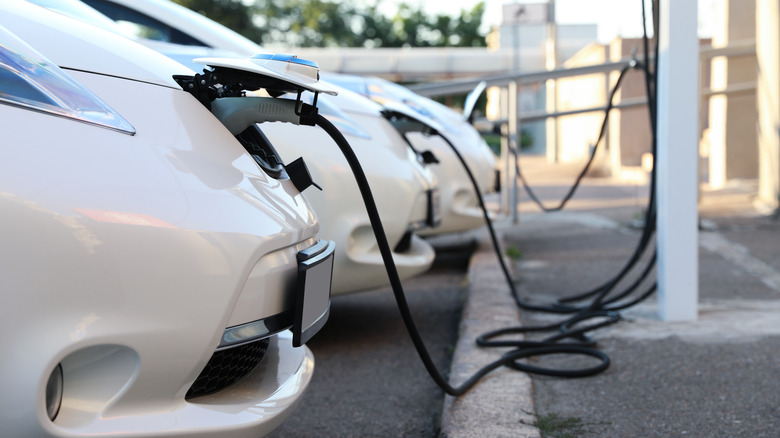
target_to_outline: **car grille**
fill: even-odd
[[[402,237],[394,249],[394,252],[401,253],[408,251],[411,247],[412,240],[413,234],[411,231],[407,231]]]
[[[269,337],[246,344],[227,349],[216,351],[206,365],[204,369],[187,392],[185,399],[203,396],[215,393],[233,384],[251,372],[264,358],[269,344]]]

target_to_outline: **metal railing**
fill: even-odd
[[[468,79],[462,79],[445,82],[430,83],[408,86],[417,93],[429,97],[434,97],[465,94],[471,91],[481,82],[485,82],[488,87],[498,87],[502,89],[502,98],[508,101],[501,104],[503,114],[497,119],[489,120],[482,118],[477,121],[483,123],[488,122],[502,127],[502,135],[501,155],[504,178],[502,187],[511,187],[511,192],[502,196],[502,209],[511,211],[513,221],[517,220],[516,205],[511,208],[512,201],[517,199],[517,183],[514,166],[509,165],[509,159],[516,154],[521,121],[525,123],[553,119],[556,123],[559,117],[606,111],[607,105],[599,105],[558,111],[554,105],[551,110],[520,111],[518,107],[518,95],[521,85],[544,83],[548,81],[602,73],[607,74],[621,69],[633,60],[629,57],[619,61],[571,68],[558,68],[551,70],[491,75]],[[701,47],[699,55],[702,64],[719,57],[731,58],[756,55],[756,40],[750,40],[729,42],[729,46],[716,48],[709,46]],[[712,88],[704,77],[699,84],[708,84],[700,88],[700,100],[704,105],[710,97],[720,95],[734,95],[755,93],[757,86],[755,81],[728,84],[724,87]],[[624,98],[613,106],[617,109],[639,107],[647,104],[646,96],[631,98]],[[557,157],[558,145],[557,139],[553,139],[555,152],[552,156]],[[705,123],[704,119],[700,120],[700,133]],[[605,79],[605,87],[610,83]]]
[[[485,76],[477,78],[416,85],[408,87],[420,95],[434,97],[468,93],[480,83],[485,82],[488,87],[498,87],[502,89],[502,98],[507,100],[501,104],[502,113],[498,120],[490,121],[502,127],[501,153],[502,187],[510,187],[510,192],[503,191],[501,200],[502,210],[510,214],[513,222],[518,222],[518,212],[517,208],[518,192],[516,168],[511,160],[516,159],[521,131],[521,122],[528,122],[551,119],[557,121],[558,117],[605,111],[607,105],[602,105],[558,111],[556,106],[552,105],[552,110],[541,110],[521,113],[518,106],[520,85],[542,83],[553,80],[596,74],[608,74],[621,69],[635,60],[629,57],[619,61],[571,68],[559,68],[542,71]],[[617,104],[615,108],[625,108],[646,105],[646,97],[625,99]],[[554,138],[555,157],[558,153],[557,138]],[[605,81],[605,88],[608,88],[608,81]]]
[[[538,71],[534,72],[493,75],[476,78],[424,84],[410,85],[411,90],[423,96],[434,97],[469,93],[480,82],[484,81],[488,87],[496,86],[505,88],[509,83],[526,84],[541,82],[551,79],[558,79],[600,73],[606,73],[619,70],[632,60],[629,57],[620,61],[572,68],[558,68],[551,70]]]

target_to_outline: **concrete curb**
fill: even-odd
[[[531,378],[527,374],[504,368],[499,368],[488,375],[467,393],[459,397],[445,396],[442,412],[440,438],[492,437],[539,438],[541,433],[533,424],[535,419]],[[487,231],[479,234],[479,246],[470,261],[468,273],[468,292],[459,329],[459,338],[454,352],[449,381],[456,386],[468,378],[481,367],[499,358],[502,352],[497,349],[484,350],[475,344],[475,339],[480,335],[491,330],[519,325],[519,313],[512,299],[494,252]]]

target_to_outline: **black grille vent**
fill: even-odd
[[[233,384],[253,370],[264,358],[270,341],[266,338],[254,342],[223,350],[216,351],[184,397],[188,399],[215,393]]]
[[[412,240],[412,231],[407,231],[402,237],[394,249],[394,252],[400,253],[404,253],[410,249]]]

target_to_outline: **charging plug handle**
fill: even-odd
[[[391,123],[402,135],[414,132],[419,132],[425,135],[436,135],[437,133],[436,129],[422,122],[403,116],[396,116],[389,119]]]
[[[211,102],[212,113],[224,124],[233,135],[237,135],[253,124],[268,122],[285,122],[297,125],[314,125],[314,117],[317,113],[316,107],[295,100],[250,96],[243,97],[228,97],[218,98]]]

